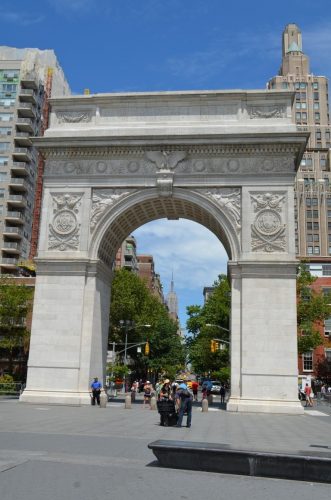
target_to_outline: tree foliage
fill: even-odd
[[[26,318],[32,307],[32,297],[33,293],[32,289],[22,284],[16,284],[14,280],[8,277],[0,277],[0,346],[3,356],[7,357],[9,364],[9,371],[13,372],[13,358],[15,353],[20,350],[27,353],[28,349],[30,332],[26,329]]]
[[[121,320],[128,320],[132,323],[127,327],[128,343],[128,349],[127,353],[130,359],[130,369],[137,376],[143,377],[152,372],[156,378],[161,373],[176,375],[174,374],[185,366],[185,350],[177,331],[178,327],[176,322],[170,318],[167,309],[150,291],[143,280],[136,275],[124,269],[116,270],[112,286],[112,292],[110,312],[110,327],[109,342],[116,342],[116,352],[124,351],[125,335],[125,326],[121,326]],[[150,349],[149,355],[144,355],[144,346],[142,346],[142,352],[138,353],[136,348],[129,348],[131,343],[135,344],[148,341]],[[142,325],[151,325],[148,328]]]
[[[298,353],[302,354],[311,350],[323,344],[323,339],[316,327],[319,323],[323,323],[325,319],[331,316],[331,299],[330,295],[324,295],[323,291],[314,290],[312,287],[317,278],[312,276],[306,264],[302,262],[299,264],[297,272],[297,316],[298,338]]]
[[[215,338],[229,342],[229,328],[230,302],[230,286],[226,275],[220,275],[213,285],[214,289],[213,292],[203,306],[194,305],[187,307],[187,313],[189,317],[187,324],[189,335],[186,340],[188,351],[189,360],[192,366],[193,371],[199,374],[209,373],[213,376],[221,375],[219,371],[229,367],[229,351],[228,344],[223,344],[224,348],[211,353],[211,340]],[[224,374],[229,372],[222,372],[222,379],[224,379]]]

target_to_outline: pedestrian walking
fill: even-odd
[[[193,397],[185,383],[179,384],[179,387],[176,396],[178,404],[179,412],[178,419],[176,427],[181,427],[184,414],[187,414],[187,418],[186,427],[190,428],[192,419],[192,401]]]
[[[197,381],[192,381],[192,385],[193,399],[194,401],[198,401],[198,389],[199,385]]]
[[[146,384],[145,384],[143,389],[144,393],[144,400],[143,407],[144,409],[146,405],[150,405],[152,394],[153,387],[150,381],[146,381]]]
[[[90,387],[91,402],[94,407],[97,401],[97,405],[100,406],[100,397],[102,386],[101,382],[99,382],[98,377],[95,377]]]
[[[306,397],[306,402],[305,406],[313,406],[313,404],[311,396],[311,388],[307,382],[304,390]]]

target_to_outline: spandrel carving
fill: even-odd
[[[79,240],[80,224],[78,219],[80,214],[80,206],[83,193],[57,193],[55,194],[51,194],[53,203],[53,218],[51,224],[49,224],[48,247],[49,250],[57,250],[61,251],[72,250],[77,250],[79,246]]]

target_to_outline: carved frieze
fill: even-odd
[[[77,250],[79,246],[79,238],[80,224],[77,217],[80,209],[81,199],[84,193],[57,193],[52,195],[51,193],[53,205],[53,216],[52,221],[49,225],[48,246],[48,250],[57,250],[61,251],[72,250]]]
[[[251,204],[256,215],[253,224],[251,225],[252,251],[255,252],[265,252],[269,253],[274,252],[286,252],[286,225],[282,223],[282,218],[283,206],[286,199],[285,194],[273,193],[259,193],[257,194],[251,194]]]
[[[77,123],[81,122],[83,123],[90,122],[92,117],[92,113],[89,109],[89,111],[57,111],[56,114],[57,119],[59,123]]]
[[[120,200],[132,193],[135,190],[125,189],[94,189],[92,197],[92,207],[90,224],[91,232],[93,232],[98,222],[106,210],[110,207],[114,205]]]
[[[237,188],[214,188],[210,189],[201,189],[198,191],[214,201],[229,218],[237,234],[239,234],[241,230],[241,189]]]
[[[282,118],[286,117],[286,108],[283,104],[283,106],[248,106],[248,108],[247,108],[250,119],[259,119]]]
[[[294,155],[258,155],[253,152],[251,156],[247,156],[241,152],[241,154],[223,154],[217,151],[193,152],[184,156],[183,152],[178,152],[164,156],[161,152],[153,152],[143,154],[139,152],[133,157],[127,153],[119,154],[118,156],[110,154],[107,158],[71,158],[63,159],[48,158],[46,162],[45,175],[50,177],[85,176],[96,176],[106,177],[110,175],[122,176],[139,176],[154,175],[159,172],[168,171],[174,172],[178,175],[203,175],[207,174],[246,175],[280,174],[294,172],[295,168]]]

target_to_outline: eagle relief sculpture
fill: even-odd
[[[173,171],[179,163],[185,159],[186,155],[186,151],[176,151],[172,152],[166,151],[146,151],[146,158],[156,165],[157,169],[160,171]]]

